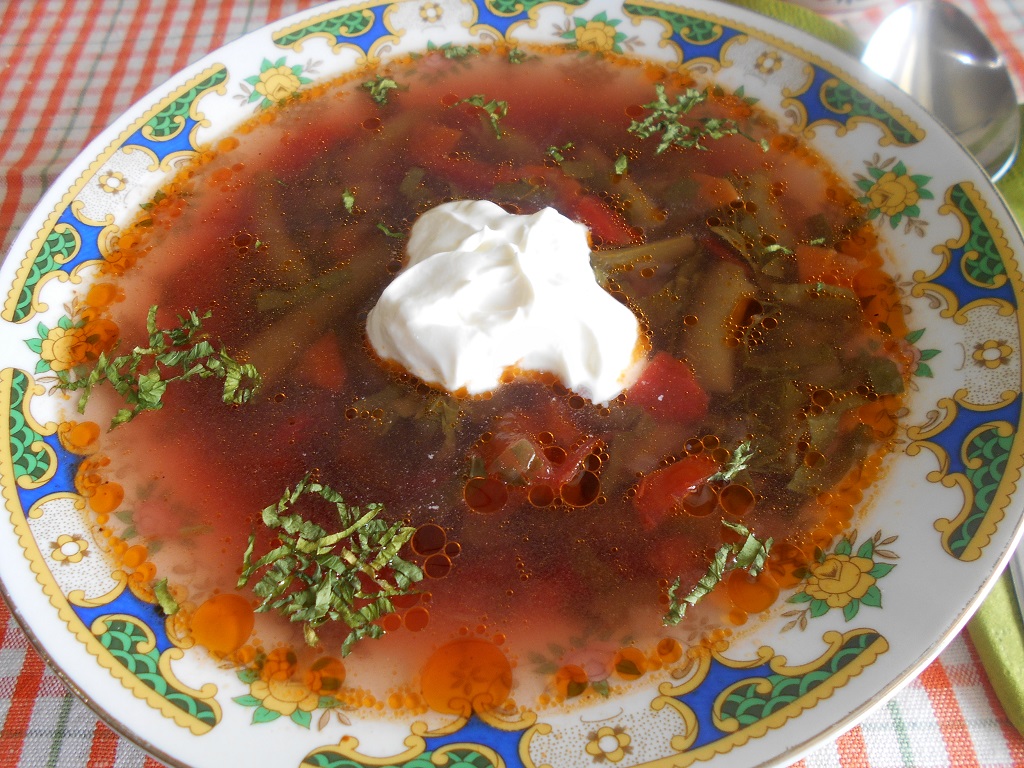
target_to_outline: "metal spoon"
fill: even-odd
[[[1021,123],[1013,84],[1004,59],[968,15],[944,0],[914,0],[889,15],[872,35],[862,56],[862,62],[912,96],[950,130],[995,180],[1004,175],[1015,160],[1020,142]]]

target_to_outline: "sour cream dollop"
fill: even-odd
[[[367,318],[368,339],[380,358],[396,362],[418,378],[452,392],[463,391],[473,396],[496,389],[509,369],[552,373],[568,388],[596,402],[609,402],[632,382],[634,366],[642,356],[640,327],[634,314],[599,285],[591,266],[587,228],[548,208],[531,215],[512,215],[490,201],[457,201],[440,205],[422,214],[412,227],[407,247],[408,262],[387,287]]]

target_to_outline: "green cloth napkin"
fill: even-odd
[[[1015,600],[1013,587],[1008,573],[1004,573],[969,623],[968,630],[993,687],[1009,719],[1020,732],[1024,735],[1024,624]],[[852,33],[808,9],[780,0],[726,0],[732,4],[756,11],[808,32],[825,41],[858,57],[864,48],[863,43]],[[1019,221],[1024,219],[1024,162],[1019,160],[996,185]],[[1024,121],[1024,105],[1021,114]]]

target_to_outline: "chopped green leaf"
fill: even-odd
[[[329,621],[342,621],[351,629],[341,647],[342,656],[347,655],[355,642],[366,637],[379,638],[384,632],[376,621],[382,616],[395,611],[392,598],[413,593],[412,585],[422,580],[423,572],[418,566],[401,558],[398,553],[416,531],[400,522],[389,523],[382,519],[383,505],[370,503],[364,510],[347,505],[337,491],[314,481],[308,473],[293,489],[286,489],[280,500],[261,511],[264,525],[273,530],[278,545],[254,560],[256,536],[251,534],[244,556],[238,587],[244,586],[261,572],[252,589],[261,602],[256,611],[276,610],[293,622],[302,622],[305,640],[312,646],[318,643],[317,629]],[[298,514],[286,514],[299,498],[307,494],[317,496],[336,507],[339,531],[331,533]]]
[[[355,207],[355,195],[353,190],[346,188],[342,193],[342,202],[346,212],[350,214],[354,213]]]
[[[725,574],[736,569],[746,570],[751,576],[757,576],[763,568],[773,542],[771,538],[761,541],[746,527],[738,523],[733,523],[723,519],[721,524],[745,538],[741,543],[724,544],[716,552],[706,572],[686,595],[680,596],[681,578],[676,578],[668,591],[669,607],[663,621],[664,626],[674,626],[682,620],[688,608],[698,602],[721,582]]]
[[[85,377],[73,379],[73,373],[66,371],[58,372],[58,386],[65,391],[82,391],[77,409],[83,413],[95,386],[104,382],[109,383],[124,400],[127,407],[120,409],[112,419],[110,429],[128,422],[145,410],[160,410],[163,406],[163,396],[170,382],[214,377],[224,380],[222,401],[233,405],[249,402],[260,386],[261,378],[254,366],[237,362],[223,347],[217,351],[201,331],[202,321],[210,316],[209,312],[200,317],[194,309],[186,316],[178,316],[179,327],[163,331],[156,327],[157,305],[150,307],[147,318],[149,347],[137,347],[129,354],[110,359],[105,352],[100,354],[92,371]]]
[[[508,59],[511,64],[519,64],[526,60],[527,56],[526,52],[518,48],[514,48],[508,51]]]
[[[614,169],[616,174],[621,176],[621,175],[625,174],[628,168],[628,159],[626,155],[620,155],[615,159]]]
[[[377,75],[374,80],[366,81],[362,83],[362,87],[368,91],[372,99],[378,104],[383,106],[388,104],[388,92],[399,88],[398,83],[391,78],[381,75]]]
[[[376,226],[378,230],[388,237],[398,239],[406,237],[403,233],[390,229],[387,225],[382,222],[378,222]]]
[[[547,155],[557,162],[562,163],[565,159],[565,153],[572,149],[574,146],[574,142],[568,142],[560,147],[556,146],[550,146],[547,151]]]
[[[460,46],[448,43],[441,46],[442,53],[446,59],[460,59],[481,53],[480,50],[471,45]]]
[[[747,468],[751,459],[755,454],[750,441],[747,440],[739,444],[731,456],[728,463],[718,472],[712,475],[708,478],[708,482],[715,481],[731,482],[736,476]]]
[[[641,138],[647,138],[661,133],[661,140],[655,153],[659,154],[674,146],[704,150],[708,149],[703,142],[708,139],[716,139],[740,133],[735,121],[717,118],[700,118],[695,125],[682,123],[682,118],[696,106],[707,100],[708,90],[701,91],[691,88],[671,102],[666,95],[664,85],[658,82],[655,86],[657,98],[643,107],[652,113],[640,121],[633,120],[628,130]]]
[[[479,108],[485,112],[495,132],[496,136],[500,139],[502,134],[499,125],[499,121],[508,115],[508,102],[491,99],[489,101],[487,97],[481,94],[476,94],[456,102],[458,104],[466,103]]]
[[[154,584],[154,594],[161,609],[166,616],[171,616],[178,612],[180,606],[172,595],[169,589],[167,580],[166,578]]]

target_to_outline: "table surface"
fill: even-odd
[[[185,65],[251,29],[316,4],[313,0],[6,0],[0,4],[0,184],[0,253],[6,252],[15,233],[47,186],[94,136],[127,107]],[[914,681],[855,728],[806,756],[795,766],[858,768],[957,766],[1024,766],[1024,737],[1017,733],[1000,707],[968,636],[963,632]],[[86,705],[72,695],[33,649],[0,600],[0,768],[56,766],[103,768],[107,766],[159,768],[161,764],[109,729]],[[954,0],[982,26],[1006,58],[1017,78],[1018,94],[1024,94],[1024,4],[1018,0]],[[830,16],[865,38],[883,17],[906,0],[888,0],[859,11],[848,10]]]

